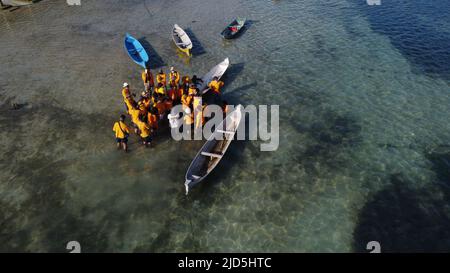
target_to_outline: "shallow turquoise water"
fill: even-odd
[[[1,127],[9,129],[1,131],[0,218],[0,251],[64,251],[67,241],[78,240],[84,251],[93,252],[255,251],[262,252],[341,252],[364,251],[367,241],[379,240],[384,251],[450,251],[449,173],[450,147],[448,55],[443,44],[450,39],[449,13],[444,9],[446,1],[420,1],[413,5],[406,1],[383,1],[380,7],[366,6],[363,1],[144,1],[82,1],[81,7],[69,7],[59,1],[46,1],[10,13],[2,11],[0,18],[0,71]],[[183,73],[200,75],[228,56],[233,65],[226,74],[224,96],[233,104],[280,104],[280,148],[275,152],[259,152],[260,142],[235,142],[216,171],[186,199],[183,185],[185,171],[202,142],[174,142],[163,131],[152,150],[141,149],[133,139],[132,152],[126,155],[115,151],[110,126],[123,109],[119,92],[123,80],[140,89],[139,68],[131,62],[123,49],[122,40],[125,31],[145,40],[155,67],[175,66]],[[173,22],[189,30],[197,48],[190,62],[177,54],[169,36]],[[217,34],[236,16],[248,17],[250,24],[244,34],[235,41],[223,41]],[[27,103],[24,108],[14,111],[8,109],[11,102]]]

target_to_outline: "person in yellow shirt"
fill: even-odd
[[[166,95],[165,88],[162,83],[158,83],[157,88],[156,86],[155,93],[156,93],[160,95],[164,96]]]
[[[173,68],[175,67],[171,67],[170,69],[169,78],[169,84],[171,88],[175,90],[178,89],[180,78],[180,74]]]
[[[123,84],[122,93],[121,91],[124,101],[130,96],[131,96],[130,88],[128,83],[124,82]]]
[[[148,124],[143,121],[139,119],[137,123],[137,126],[139,130],[139,134],[141,138],[142,142],[142,144],[146,147],[150,146],[151,144],[152,139],[151,134],[151,129]]]
[[[194,125],[195,130],[201,129],[204,121],[203,118],[202,96],[200,96],[194,96],[193,99],[193,103],[194,119],[195,127]]]
[[[122,148],[126,153],[128,150],[127,141],[128,143],[128,137],[130,133],[128,126],[125,123],[125,115],[120,115],[120,120],[114,123],[113,130],[115,133],[116,140],[117,144],[117,148],[118,150]]]
[[[144,106],[147,110],[149,109],[152,103],[152,101],[150,97],[149,98],[149,93],[143,92],[142,91],[142,95],[140,101]]]
[[[143,81],[145,89],[145,91],[150,92],[154,85],[153,75],[152,74],[149,68],[147,68],[142,72],[141,77]]]
[[[183,106],[185,106],[189,108],[191,107],[191,104],[193,99],[193,95],[183,94],[182,99],[181,97],[181,102]]]
[[[191,84],[189,89],[188,91],[188,95],[196,95],[198,91],[196,90],[198,90],[195,84]]]
[[[139,120],[139,117],[141,112],[140,110],[135,108],[131,108],[130,110],[129,108],[129,113],[131,117],[131,120],[135,129],[135,133],[137,133],[137,124]]]
[[[136,108],[137,104],[133,98],[134,97],[129,96],[124,100],[126,101],[124,101],[127,112],[129,113],[129,110],[133,108]]]
[[[161,83],[164,87],[165,88],[167,84],[166,80],[166,76],[162,69],[161,69],[159,73],[157,75],[157,84],[160,84]]]
[[[214,77],[212,81],[208,84],[208,87],[215,93],[220,95],[220,89],[224,84],[223,82],[218,80],[218,77]]]

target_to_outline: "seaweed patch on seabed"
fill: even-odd
[[[423,188],[412,188],[411,183],[401,174],[392,174],[387,187],[374,195],[364,206],[359,213],[358,222],[353,234],[353,249],[358,252],[367,252],[366,245],[369,241],[378,241],[381,245],[381,252],[450,252],[450,198],[449,189],[431,183]]]
[[[299,133],[306,134],[313,142],[305,148],[301,146],[295,161],[302,164],[308,173],[313,173],[318,175],[319,173],[316,167],[318,162],[322,166],[335,170],[340,169],[345,165],[346,159],[340,157],[346,149],[352,149],[361,142],[361,127],[352,117],[348,116],[337,115],[332,112],[324,112],[319,120],[321,120],[308,126],[295,127]]]
[[[66,179],[63,169],[71,164],[70,160],[65,160],[63,154],[57,150],[61,140],[76,142],[76,131],[81,124],[90,124],[94,126],[96,118],[88,115],[82,119],[77,115],[62,109],[50,106],[30,106],[15,110],[11,110],[8,102],[0,106],[1,115],[0,120],[0,127],[7,128],[0,133],[2,141],[2,157],[0,163],[2,169],[0,186],[3,190],[0,196],[0,251],[41,251],[60,252],[65,251],[65,243],[75,238],[83,238],[87,240],[83,244],[86,249],[92,248],[99,251],[106,248],[106,236],[94,231],[99,229],[66,209],[66,203],[70,199],[63,183]],[[82,146],[70,145],[69,149],[81,150]]]

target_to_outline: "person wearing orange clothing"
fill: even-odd
[[[165,111],[166,113],[172,109],[173,105],[173,101],[171,99],[165,98],[164,97],[163,102],[165,106]]]
[[[146,109],[150,109],[148,108],[150,107],[152,103],[152,99],[150,98],[148,93],[144,92],[142,92],[140,102],[144,105]]]
[[[126,153],[128,150],[127,141],[128,143],[128,137],[130,133],[128,126],[125,123],[125,115],[120,115],[120,120],[114,123],[113,130],[115,133],[116,140],[117,144],[117,148],[118,150],[122,148]]]
[[[218,77],[214,77],[212,81],[208,84],[208,87],[215,93],[220,95],[220,89],[224,84],[223,82],[218,80]]]
[[[163,72],[162,68],[159,73],[157,75],[157,84],[161,84],[160,83],[164,86],[165,89],[167,84],[166,78],[166,74]]]
[[[184,93],[186,93],[187,95],[191,82],[189,76],[184,76],[182,79],[181,92],[180,99],[182,95]]]
[[[175,67],[171,67],[170,69],[169,78],[169,83],[170,87],[174,89],[178,89],[180,78],[180,74],[173,68]]]
[[[143,81],[145,89],[145,91],[150,92],[154,85],[154,81],[153,76],[149,68],[147,68],[142,72],[141,77]]]
[[[141,138],[142,143],[145,147],[149,147],[151,144],[152,140],[151,133],[151,129],[148,124],[143,121],[140,119],[139,119],[136,124],[138,129],[139,129],[139,135]]]
[[[154,105],[154,106],[158,111],[159,115],[159,119],[163,119],[164,115],[166,111],[166,106],[163,100],[164,99],[160,97]]]
[[[173,101],[174,99],[175,101],[177,93],[176,90],[178,90],[172,87],[167,91],[167,95],[169,99]]]
[[[193,95],[183,94],[182,98],[181,99],[181,104],[182,102],[183,106],[185,106],[189,108],[191,107],[191,104],[193,100]]]
[[[166,90],[165,86],[161,83],[158,83],[158,84],[155,90],[155,93],[159,95],[164,96],[166,95]]]
[[[188,91],[188,95],[196,95],[198,91],[197,91],[198,89],[195,84],[191,84]]]
[[[156,108],[152,108],[148,111],[147,118],[147,122],[151,129],[156,133],[156,131],[158,128],[158,113]]]
[[[143,117],[147,116],[148,108],[147,109],[142,101],[139,101],[138,106],[138,110],[139,108],[140,114],[138,114],[142,117]]]

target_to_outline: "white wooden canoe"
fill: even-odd
[[[176,46],[183,52],[190,56],[190,52],[193,46],[191,41],[190,39],[183,29],[176,24],[175,24],[172,31],[172,38]]]
[[[185,178],[185,184],[186,196],[192,187],[199,183],[218,165],[228,148],[235,135],[242,118],[242,112],[243,108],[242,105],[238,105],[233,112],[229,113],[226,117],[220,124],[202,147],[193,160],[188,169]],[[223,140],[216,140],[221,139]]]
[[[201,93],[204,94],[209,91],[208,85],[212,80],[214,77],[218,77],[218,79],[220,79],[226,71],[229,66],[229,58],[226,58],[226,59],[214,67],[207,73],[202,77],[203,83],[201,83],[198,87]]]

